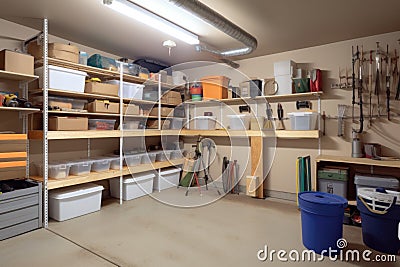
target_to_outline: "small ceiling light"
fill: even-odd
[[[175,47],[176,47],[176,43],[173,41],[171,40],[167,40],[163,42],[163,46],[168,48],[169,57],[171,54],[171,49]]]
[[[125,0],[103,0],[103,4],[112,9],[120,13],[136,20],[167,34],[187,43],[191,45],[199,44],[198,36],[180,27],[161,17],[156,15],[141,7],[129,1]]]

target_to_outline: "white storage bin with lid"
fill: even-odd
[[[356,186],[356,193],[359,188],[384,188],[384,189],[397,191],[399,188],[399,181],[397,178],[388,176],[379,176],[360,174],[356,174],[354,178],[354,183]]]
[[[153,163],[157,160],[156,159],[157,152],[145,152],[147,153],[138,154],[141,155],[141,164],[148,164]]]
[[[318,113],[316,112],[293,112],[288,114],[291,124],[291,130],[316,130],[317,128],[317,123]]]
[[[194,129],[199,130],[215,130],[216,128],[216,117],[214,116],[198,116],[194,118]]]
[[[51,190],[49,193],[49,217],[50,217],[58,221],[62,221],[66,220],[87,214],[94,212],[99,211],[101,206],[101,201],[102,191],[104,187],[91,183],[73,186],[60,189]]]
[[[143,91],[144,85],[140,84],[131,83],[127,82],[123,82],[123,92],[122,96],[120,90],[118,94],[121,98],[134,99],[142,100],[143,95]],[[106,81],[106,83],[115,84],[119,85],[120,84],[120,80],[108,80],[110,81]]]
[[[59,162],[53,161],[55,162],[49,162],[48,165],[48,177],[50,178],[57,179],[61,179],[65,178],[69,176],[70,169],[70,165],[64,162]],[[39,176],[43,176],[43,164],[39,163],[40,164],[35,164],[37,168]]]
[[[127,176],[123,178],[123,182],[122,199],[126,201],[127,200],[131,200],[143,196],[147,195],[152,193],[153,189],[153,181],[156,176],[153,172],[144,172],[142,173],[135,174],[131,177]],[[114,179],[110,179],[110,193],[112,197],[116,198],[120,198],[120,181],[119,177]]]
[[[179,184],[181,168],[167,168],[169,169],[164,169],[155,177],[154,182],[154,191],[158,191],[159,192],[162,190],[174,187],[177,187]]]
[[[62,90],[83,93],[85,85],[85,79],[88,73],[80,71],[51,65],[48,65],[48,87],[52,89]],[[43,67],[35,68],[35,75],[39,75],[39,87],[43,89]]]
[[[185,120],[187,119],[183,118],[177,118],[175,117],[170,119],[171,123],[170,121],[170,129],[177,129],[179,130],[183,128]]]
[[[111,159],[106,157],[98,157],[100,158],[95,158],[91,159],[92,164],[91,169],[91,171],[96,172],[102,172],[107,171],[110,169]]]
[[[227,115],[227,118],[228,116],[230,122],[229,126],[230,130],[249,130],[250,128],[251,115],[240,114],[236,114],[238,115]]]
[[[86,159],[81,159],[83,160],[78,160],[67,163],[70,165],[70,175],[82,175],[89,174],[91,170],[91,167],[92,163],[90,160]]]
[[[138,165],[141,164],[143,154],[125,154],[124,156],[126,164],[129,167],[133,167]]]

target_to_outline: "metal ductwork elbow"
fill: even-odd
[[[224,51],[220,51],[208,48],[207,48],[201,44],[196,47],[196,50],[201,51],[206,51],[225,57],[239,56],[249,54],[255,50],[257,46],[257,42],[256,38],[212,9],[200,2],[196,0],[168,0],[172,3],[181,8],[182,8],[196,16],[240,42],[244,44],[247,47],[232,50]]]

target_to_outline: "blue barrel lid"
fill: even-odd
[[[299,193],[299,199],[300,199],[304,201],[316,204],[328,205],[332,205],[336,206],[345,207],[347,206],[348,202],[344,197],[333,194],[322,192],[307,191],[305,192]]]

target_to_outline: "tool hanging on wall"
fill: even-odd
[[[344,136],[344,117],[346,109],[346,105],[340,104],[338,106],[338,136],[340,137]]]
[[[264,125],[264,129],[271,129],[275,128],[273,126],[273,118],[272,116],[273,112],[270,104],[268,103],[266,103],[266,111],[267,119],[265,121]]]
[[[372,124],[372,120],[373,114],[372,116],[373,111],[372,102],[372,93],[373,89],[372,87],[373,77],[372,72],[373,64],[373,60],[372,56],[373,52],[371,49],[370,54],[369,64],[368,81],[369,101],[369,123],[370,127]]]
[[[389,52],[389,45],[387,45],[387,50],[385,59],[386,65],[386,99],[387,119],[390,120],[390,66],[391,62]]]
[[[276,130],[285,130],[285,127],[283,121],[283,114],[284,112],[281,104],[279,102],[278,104],[277,110],[278,120],[276,126]]]
[[[376,71],[375,84],[375,88],[374,92],[377,97],[377,103],[378,117],[380,117],[380,100],[379,96],[380,92],[380,83],[381,65],[381,51],[379,46],[379,42],[377,42],[377,46],[375,54]]]
[[[353,132],[358,133],[362,133],[363,131],[363,123],[364,119],[363,114],[363,102],[362,98],[363,90],[363,52],[361,47],[361,54],[358,47],[358,45],[355,54],[354,51],[354,47],[352,47],[352,75],[353,79],[352,86],[352,116],[353,124],[355,121],[355,114],[354,116],[355,105],[359,105],[359,129],[354,129],[353,127]],[[358,72],[357,87],[356,84],[356,68],[358,65]],[[357,103],[355,99],[356,97],[356,89],[357,91],[358,102]]]

